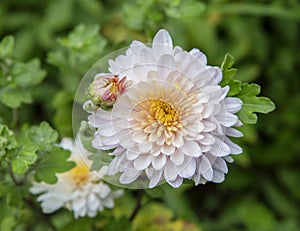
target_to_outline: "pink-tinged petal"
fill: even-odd
[[[174,153],[175,151],[175,147],[171,145],[166,145],[166,144],[161,147],[161,152],[166,155],[170,155]]]
[[[152,149],[152,145],[153,147],[152,143],[148,142],[144,142],[146,143],[142,143],[138,144],[138,148],[140,153],[150,153]]]
[[[162,29],[158,31],[158,32],[154,37],[152,44],[153,53],[158,57],[162,55],[163,54],[171,54],[173,49],[173,45],[172,40],[169,34],[166,30]]]
[[[241,132],[233,128],[226,128],[226,132],[224,133],[228,136],[235,137],[242,137],[243,135]]]
[[[212,182],[216,183],[220,183],[224,181],[225,177],[225,174],[224,173],[217,170],[214,170],[213,175],[213,177]]]
[[[209,133],[203,133],[203,137],[199,140],[200,143],[204,145],[211,145],[215,143],[215,139],[214,136],[213,136]]]
[[[231,151],[229,146],[224,142],[220,139],[216,137],[216,142],[213,144],[211,150],[210,148],[210,153],[214,155],[214,156],[221,157],[225,156],[230,154]]]
[[[201,63],[201,64],[206,65],[207,65],[207,59],[204,53],[202,53],[199,49],[193,48],[189,53]]]
[[[174,56],[176,63],[176,67],[178,70],[182,70],[186,69],[189,64],[191,60],[191,57],[189,53],[185,51],[182,51],[182,48],[181,50],[177,47],[175,47],[174,51],[175,55]]]
[[[142,131],[140,130],[138,131],[136,131],[132,133],[132,139],[136,142],[140,144],[142,144],[146,143],[148,139],[148,135]]]
[[[229,163],[231,163],[235,160],[230,156],[229,155],[221,158],[223,158],[223,159]]]
[[[165,155],[161,154],[160,155],[154,158],[153,157],[152,164],[153,168],[156,170],[160,170],[165,166],[166,162],[167,159]]]
[[[142,49],[141,52],[141,59],[142,59],[144,63],[149,64],[153,64],[151,65],[150,65],[152,68],[154,63],[156,63],[155,56],[152,50],[150,49],[152,48],[146,47]]]
[[[123,175],[121,175],[119,180],[121,184],[129,184],[136,180],[140,175],[141,173],[141,171],[135,169],[129,168],[128,168],[121,174]]]
[[[199,171],[204,178],[209,181],[211,181],[213,176],[213,170],[210,162],[207,157],[203,155],[202,157],[201,155],[201,159],[198,169],[199,167]]]
[[[203,120],[202,122],[204,126],[203,131],[204,132],[210,132],[216,129],[217,126],[212,121],[208,120]]]
[[[160,181],[162,176],[163,170],[158,170],[160,171],[154,171],[150,179],[149,188],[153,188],[153,187],[157,186],[157,185]]]
[[[183,181],[183,178],[178,176],[174,181],[168,181],[169,184],[174,188],[178,188],[182,185]]]
[[[225,142],[229,147],[231,151],[230,150],[230,154],[238,154],[242,153],[243,149],[242,151],[242,148],[233,142],[227,137],[226,136],[224,140]]]
[[[224,159],[222,158],[218,158],[213,162],[213,166],[214,170],[217,170],[221,172],[226,173],[228,172],[228,168],[226,163]]]
[[[175,62],[174,58],[170,55],[169,54],[165,54],[161,56],[158,61],[158,74],[160,75],[160,79],[166,79],[168,77],[169,73],[173,71],[175,68]]]
[[[164,168],[164,176],[167,181],[174,181],[178,175],[178,171],[177,166],[170,161],[167,161],[167,162]]]
[[[227,111],[234,114],[238,112],[241,108],[243,103],[239,98],[230,97],[226,97],[224,100],[225,104],[226,111]]]
[[[126,149],[130,148],[135,145],[135,143],[131,136],[132,135],[124,135],[121,137],[120,144],[121,146]]]
[[[126,156],[128,160],[135,160],[140,154],[136,152],[133,152],[128,150],[127,152],[126,150]]]
[[[187,141],[187,139],[181,149],[187,156],[196,157],[200,156],[202,154],[201,150],[199,146],[196,142],[192,141]]]
[[[179,167],[180,169],[179,177],[180,176],[184,178],[188,178],[192,177],[195,173],[196,169],[196,162],[195,158],[191,158],[189,162],[184,164],[181,164],[183,165]]]
[[[237,116],[227,112],[221,112],[218,116],[214,117],[219,121],[219,123],[226,127],[230,127],[234,125],[238,120],[238,117]]]
[[[172,146],[173,144],[176,148],[180,148],[184,145],[184,141],[182,135],[181,136],[180,132],[176,132],[175,135],[174,139],[172,143]]]
[[[140,154],[138,158],[134,160],[134,167],[138,170],[143,170],[149,166],[153,159],[153,157],[151,155],[147,154]]]
[[[178,166],[182,164],[184,161],[184,156],[185,156],[183,152],[179,149],[177,149],[175,153],[170,156],[171,161],[176,165]]]

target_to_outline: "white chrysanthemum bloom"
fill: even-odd
[[[34,194],[40,194],[37,199],[41,204],[42,209],[44,213],[51,213],[63,207],[65,207],[74,212],[75,218],[86,216],[95,217],[99,211],[103,211],[104,208],[113,208],[114,204],[114,199],[122,195],[124,190],[112,191],[109,186],[101,181],[101,179],[107,172],[107,167],[104,167],[96,174],[90,171],[87,165],[86,161],[89,161],[86,157],[90,154],[84,148],[78,136],[75,145],[72,140],[68,138],[63,139],[60,145],[63,148],[71,151],[71,155],[70,159],[76,163],[76,166],[67,172],[61,174],[57,174],[58,181],[54,184],[38,183],[35,182],[29,191]]]
[[[222,182],[228,170],[226,161],[232,162],[233,160],[230,154],[238,154],[242,152],[241,148],[230,140],[229,137],[239,137],[243,135],[231,126],[242,125],[235,113],[241,109],[242,102],[239,98],[226,97],[229,90],[228,86],[222,88],[219,84],[222,79],[222,72],[219,67],[208,66],[206,56],[196,48],[188,52],[179,47],[173,47],[171,38],[166,30],[161,30],[155,35],[151,48],[140,42],[134,41],[124,55],[120,55],[114,60],[109,61],[109,71],[114,74],[124,76],[132,82],[131,86],[120,96],[113,106],[112,110],[108,111],[99,108],[89,116],[89,124],[97,129],[92,144],[95,149],[110,150],[114,158],[109,166],[109,174],[121,173],[119,181],[123,184],[129,184],[139,179],[148,179],[150,188],[154,187],[164,180],[174,187],[179,187],[185,178],[194,180],[196,185],[207,181]]]

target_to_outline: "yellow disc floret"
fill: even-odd
[[[179,118],[178,113],[174,105],[170,103],[163,100],[154,99],[150,99],[148,102],[148,103],[150,107],[150,111],[149,111],[152,116],[156,121],[165,126],[169,126],[176,125],[178,124]]]

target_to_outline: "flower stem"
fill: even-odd
[[[55,226],[53,225],[48,216],[41,211],[33,202],[31,198],[23,198],[23,200],[31,209],[35,211],[37,215],[41,217],[48,226],[54,231],[56,231],[57,230]]]
[[[136,216],[138,212],[141,208],[142,203],[142,199],[145,191],[143,190],[145,189],[142,189],[138,191],[137,202],[135,207],[129,219],[130,222],[132,222]]]

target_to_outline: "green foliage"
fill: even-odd
[[[257,96],[260,92],[260,86],[256,84],[249,84],[243,83],[242,85],[241,92],[236,96],[239,98],[243,101],[243,105],[241,111],[239,111],[238,115],[240,119],[243,123],[254,124],[257,122],[257,116],[255,112],[265,113],[265,114],[270,112],[274,110],[275,106],[273,102],[269,99],[265,97],[257,97]]]
[[[28,136],[32,142],[40,146],[44,146],[48,144],[52,144],[57,141],[58,137],[58,133],[52,128],[50,126],[47,122],[43,122],[38,126],[33,126],[29,129],[28,130]]]
[[[74,93],[79,83],[79,81],[83,76],[86,71],[97,61],[103,52],[106,42],[104,38],[99,34],[100,28],[97,24],[88,25],[80,24],[74,28],[74,29],[68,36],[57,39],[59,46],[55,51],[49,52],[47,60],[50,64],[59,68],[60,72],[64,77],[59,78],[65,89],[71,91],[69,92]],[[71,82],[75,80],[77,81],[75,83]]]
[[[147,206],[142,210],[141,210],[139,214],[135,219],[133,223],[133,230],[136,231],[162,231],[167,230],[182,231],[186,230],[195,231],[201,231],[198,227],[191,223],[187,221],[179,219],[177,220],[173,220],[174,214],[172,210],[163,205],[156,203],[151,203],[153,204]]]
[[[12,160],[12,168],[13,172],[18,173],[25,173],[28,169],[30,165],[34,163],[37,159],[37,153],[36,155],[37,147],[35,146],[23,146],[14,157]]]
[[[49,151],[49,153],[46,153],[42,160],[41,160],[36,168],[35,177],[36,181],[41,182],[39,181],[43,181],[50,184],[56,183],[57,180],[56,173],[61,173],[66,171],[70,169],[76,165],[72,162],[67,162],[67,160],[70,154],[70,152],[57,147],[52,147],[52,150]]]
[[[8,129],[8,127],[4,125],[0,124],[0,157],[4,156],[6,153],[8,151],[17,147],[17,142],[12,131]]]
[[[18,108],[23,103],[32,103],[32,93],[30,93],[31,88],[37,85],[45,78],[46,72],[40,69],[40,61],[37,59],[33,59],[26,63],[15,61],[15,63],[13,59],[14,45],[14,38],[11,36],[7,36],[1,41],[0,46],[0,68],[1,66],[0,75],[0,86],[4,86],[0,90],[0,102],[6,106],[12,108]]]
[[[229,86],[230,88],[229,93],[228,91],[228,96],[234,96],[238,94],[241,90],[241,81],[233,79],[236,76],[237,70],[236,68],[232,68],[232,67],[234,63],[234,59],[230,54],[226,54],[224,60],[221,65],[221,69],[223,74],[223,78],[220,84],[222,86]]]
[[[275,109],[275,104],[269,99],[265,97],[256,97],[260,92],[260,86],[255,84],[251,84],[243,83],[243,85],[241,81],[234,79],[237,73],[237,69],[233,68],[232,67],[234,63],[234,58],[230,54],[226,54],[225,58],[221,65],[222,72],[223,74],[223,78],[220,84],[222,86],[230,86],[230,91],[228,92],[228,96],[235,96],[239,98],[243,101],[242,109],[238,114],[240,120],[245,124],[255,124],[257,121],[257,116],[254,112],[265,113],[269,113]]]
[[[56,0],[32,1],[1,0],[0,13],[0,32],[0,221],[0,231],[47,230],[64,230],[204,230],[208,231],[225,230],[243,230],[298,231],[300,227],[300,211],[299,132],[300,102],[298,70],[300,57],[299,1],[277,0],[253,1],[155,0],[136,1]],[[56,146],[62,136],[72,137],[72,107],[75,90],[87,70],[103,56],[121,47],[128,46],[132,40],[150,41],[159,28],[166,28],[174,39],[174,43],[188,50],[196,46],[206,54],[210,65],[221,64],[221,58],[228,52],[221,66],[223,74],[222,86],[231,86],[228,95],[241,98],[244,104],[239,114],[244,126],[240,128],[245,137],[236,140],[243,148],[243,154],[235,157],[235,163],[229,166],[229,172],[224,183],[195,187],[187,184],[176,190],[164,185],[147,191],[142,200],[142,205],[133,222],[129,221],[137,199],[133,190],[128,190],[112,210],[104,210],[97,217],[74,219],[71,213],[64,209],[52,214],[42,214],[29,190],[33,180],[55,183],[56,173],[66,171],[75,165],[68,161],[69,152]],[[84,144],[90,144],[93,131],[84,124],[80,131]],[[257,113],[267,113],[274,110],[274,105],[269,99],[260,96],[260,86],[241,82],[257,82],[262,88],[262,95],[270,97],[276,104],[277,110],[267,116],[261,116],[257,121]],[[100,152],[89,157],[94,161],[93,169],[99,169],[101,161],[108,162]]]

